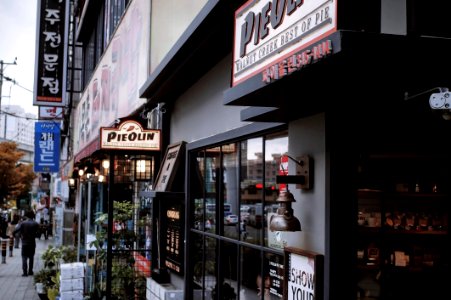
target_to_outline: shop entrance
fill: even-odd
[[[115,153],[92,161],[93,167],[93,172],[90,176],[83,174],[80,178],[80,195],[81,199],[80,216],[80,261],[85,261],[87,266],[87,290],[93,295],[127,299],[131,297],[135,299],[145,299],[145,288],[146,278],[150,276],[151,206],[151,200],[139,196],[142,191],[151,190],[154,177],[155,157],[139,154],[135,155]]]

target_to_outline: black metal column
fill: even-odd
[[[106,298],[110,300],[112,288],[112,248],[113,240],[112,236],[113,228],[113,212],[114,206],[113,193],[112,189],[114,185],[114,153],[110,153],[109,157],[110,165],[109,169],[108,188],[108,217],[107,240],[107,268],[106,273],[107,271],[106,278]]]

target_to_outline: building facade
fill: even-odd
[[[78,204],[81,255],[87,262],[100,249],[87,247],[87,240],[101,230],[95,222],[96,213],[108,214],[108,233],[122,237],[122,244],[113,249],[113,240],[108,240],[106,263],[98,274],[95,263],[90,270],[90,292],[106,276],[104,292],[110,295],[119,292],[113,285],[118,275],[112,272],[125,258],[112,250],[119,250],[135,258],[127,265],[140,273],[131,290],[139,297],[155,298],[160,291],[176,293],[185,299],[437,299],[447,294],[446,283],[450,281],[449,254],[449,183],[451,167],[445,158],[450,151],[446,137],[449,127],[447,103],[449,80],[438,71],[449,65],[450,61],[434,52],[446,53],[451,47],[444,14],[449,5],[442,3],[435,5],[421,1],[213,1],[132,1],[78,1],[77,39],[83,46],[83,92],[74,114],[74,169],[86,171],[77,178],[76,200]],[[114,151],[103,147],[101,127],[121,129],[131,119],[145,130],[160,130],[160,150],[124,149],[120,143]],[[114,202],[135,203],[135,208],[125,220],[119,219]],[[129,245],[123,235],[127,229],[135,235]],[[276,220],[283,220],[294,225],[278,226]],[[228,215],[237,215],[238,221],[229,221]]]

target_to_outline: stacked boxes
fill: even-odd
[[[146,300],[183,300],[183,290],[179,290],[173,285],[169,283],[164,284],[160,284],[155,281],[151,278],[147,278],[146,291]]]
[[[80,262],[71,263],[61,264],[60,269],[60,300],[83,300],[84,296],[84,283],[85,271],[84,264]]]

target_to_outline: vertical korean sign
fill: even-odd
[[[39,0],[38,7],[36,41],[36,53],[35,82],[33,104],[36,106],[65,106],[64,98],[66,87],[66,69],[65,62],[66,53],[65,40],[67,35],[66,24],[69,0]]]
[[[59,172],[60,142],[60,127],[58,123],[52,122],[35,122],[35,149],[34,168],[34,172],[39,173],[39,172],[50,173]]]

